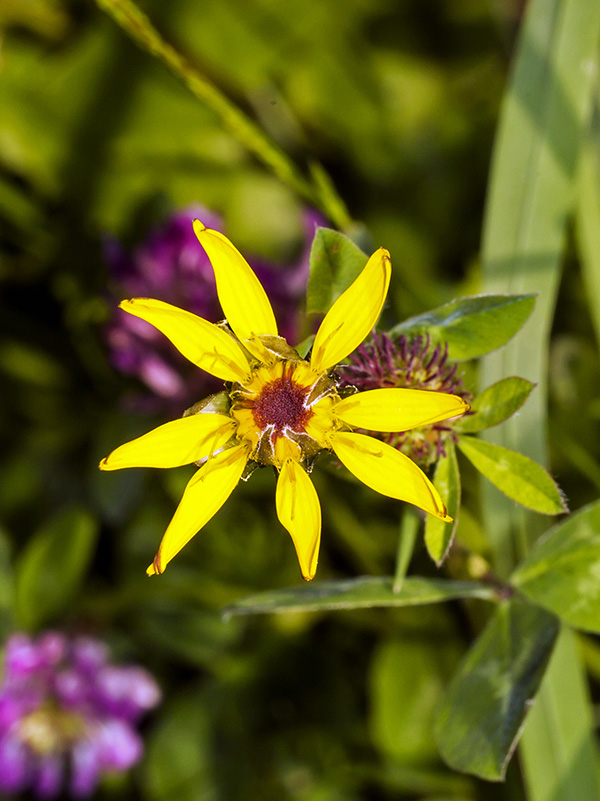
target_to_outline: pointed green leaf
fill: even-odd
[[[522,729],[526,715],[541,682],[559,630],[558,621],[546,611],[517,599],[513,599],[498,606],[486,628],[474,645],[451,683],[436,724],[435,733],[444,760],[455,770],[470,773],[491,781],[502,780]]]
[[[524,403],[535,386],[533,382],[517,377],[508,377],[493,384],[476,397],[471,404],[471,414],[464,416],[453,424],[454,429],[463,433],[474,433],[495,426],[512,416]]]
[[[73,507],[58,514],[29,541],[17,566],[16,575],[16,600],[17,616],[22,626],[28,629],[35,629],[47,623],[64,611],[72,601],[87,570],[92,557],[98,530],[97,523],[85,509]]]
[[[446,446],[446,456],[439,459],[435,472],[433,482],[446,506],[448,513],[453,519],[453,523],[445,523],[431,515],[427,516],[425,527],[425,543],[429,554],[439,567],[445,559],[453,540],[458,520],[461,492],[460,475],[454,442],[450,441]]]
[[[428,333],[434,343],[448,342],[451,358],[455,360],[465,360],[477,357],[490,352],[504,345],[521,327],[532,312],[535,302],[535,294],[519,295],[510,295],[485,295],[471,296],[450,302],[432,311],[409,319],[394,327],[389,333],[392,338],[401,335],[412,336]]]
[[[543,538],[538,541],[523,562],[518,566],[511,579],[511,583],[537,604],[553,612],[573,626],[600,633],[600,500],[584,508],[553,527]]]
[[[333,303],[350,285],[358,276],[366,264],[368,258],[349,238],[338,232],[324,227],[318,227],[311,248],[309,264],[310,270],[306,303],[307,313],[326,313]]]
[[[223,610],[223,615],[242,614],[257,614],[287,612],[333,610],[379,607],[411,606],[442,602],[458,598],[475,598],[493,600],[497,597],[494,589],[481,583],[416,577],[405,578],[400,592],[393,592],[393,579],[389,577],[360,577],[354,579],[307,584],[302,586],[271,591],[241,599]]]
[[[459,449],[489,481],[508,497],[524,506],[540,513],[553,515],[567,512],[568,510],[558,487],[547,471],[531,459],[512,450],[469,436],[464,436],[459,439]]]

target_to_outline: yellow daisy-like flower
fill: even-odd
[[[321,531],[321,511],[318,497],[308,472],[318,452],[329,449],[363,483],[384,495],[411,503],[440,519],[450,521],[438,492],[420,468],[396,449],[372,437],[352,431],[356,428],[382,432],[404,431],[463,414],[470,407],[458,396],[436,392],[398,388],[374,389],[342,398],[328,372],[360,344],[379,317],[389,286],[391,267],[389,252],[381,247],[371,256],[361,274],[330,308],[317,331],[309,360],[305,360],[278,335],[277,324],[267,295],[246,260],[221,233],[206,228],[196,220],[193,227],[214,268],[218,294],[227,322],[215,325],[193,314],[158,300],[139,298],[123,301],[119,307],[158,328],[188,360],[228,383],[227,397],[221,393],[195,406],[181,419],[169,422],[116,449],[99,464],[102,471],[132,467],[173,467],[193,463],[199,464],[166,531],[148,574],[161,574],[169,562],[220,509],[244,474],[247,464],[272,465],[277,469],[276,508],[279,520],[292,537],[304,579],[311,580],[316,573]]]

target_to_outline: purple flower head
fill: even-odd
[[[349,364],[339,368],[338,375],[341,387],[352,387],[360,391],[389,387],[400,387],[441,392],[457,395],[469,402],[473,397],[463,386],[462,379],[458,374],[458,363],[449,361],[447,344],[433,348],[429,336],[418,335],[410,339],[403,335],[393,339],[384,333],[376,333],[369,341],[362,344],[349,358]],[[449,439],[458,440],[452,428],[452,421],[447,420],[408,431],[385,434],[369,432],[407,455],[422,467],[429,467],[445,454],[444,445]]]
[[[54,799],[66,788],[73,798],[85,798],[92,794],[104,772],[128,770],[143,755],[143,743],[135,725],[142,715],[160,702],[160,690],[151,675],[141,667],[132,665],[116,666],[109,662],[110,653],[105,643],[89,638],[68,638],[56,632],[48,632],[35,639],[16,633],[5,644],[3,679],[0,685],[0,793],[12,795],[29,789],[39,800]]]
[[[104,257],[116,285],[116,293],[121,297],[156,297],[215,323],[222,318],[213,272],[209,259],[195,236],[192,225],[194,217],[200,219],[209,227],[223,232],[223,226],[218,216],[199,206],[194,206],[174,213],[142,243],[129,252],[114,238],[105,240]],[[218,380],[191,366],[161,334],[158,330],[142,320],[117,310],[104,333],[112,365],[122,373],[138,378],[150,391],[138,399],[136,405],[152,412],[168,411],[180,413],[200,397],[221,388]],[[323,218],[314,211],[306,211],[304,217],[304,248],[297,261],[287,265],[275,265],[260,259],[250,262],[273,303],[277,317],[282,323],[282,336],[297,341],[300,312],[308,278],[309,253],[316,226],[325,224]]]

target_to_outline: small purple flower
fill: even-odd
[[[447,345],[432,348],[429,335],[418,335],[410,339],[403,335],[393,339],[384,333],[376,333],[370,340],[362,344],[349,358],[350,363],[339,368],[338,373],[341,387],[348,386],[362,391],[388,387],[401,387],[441,392],[457,395],[469,403],[473,396],[463,386],[462,379],[458,374],[458,363],[449,361]],[[423,468],[429,467],[445,454],[444,444],[450,439],[457,441],[457,436],[452,429],[452,419],[403,432],[385,434],[371,433],[404,453]]]
[[[135,726],[142,715],[160,702],[160,690],[151,675],[141,667],[132,665],[117,666],[109,663],[109,650],[103,642],[89,638],[69,638],[57,632],[48,632],[35,639],[16,633],[5,644],[3,680],[0,685],[0,793],[14,795],[29,790],[42,801],[58,798],[65,786],[73,799],[85,798],[92,794],[104,772],[127,770],[142,758],[143,742]]]
[[[221,316],[213,271],[209,260],[194,234],[192,222],[195,217],[201,219],[208,227],[223,231],[222,223],[217,216],[201,207],[195,206],[176,212],[134,249],[128,252],[115,238],[106,239],[104,246],[104,257],[116,285],[115,292],[121,297],[156,297],[211,321]],[[153,412],[166,410],[181,412],[199,398],[222,387],[219,382],[201,371],[193,369],[155,328],[135,317],[117,311],[104,332],[111,363],[120,372],[137,378],[150,390],[146,395],[135,399],[137,407]],[[326,222],[316,212],[306,211],[304,215],[304,248],[297,261],[288,265],[277,265],[254,259],[251,264],[272,301],[278,320],[282,321],[280,334],[287,339],[297,340],[301,308],[308,278],[310,248],[316,227]]]

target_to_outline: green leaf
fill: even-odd
[[[359,577],[354,579],[324,582],[271,591],[241,599],[223,610],[225,616],[236,614],[255,614],[308,611],[337,610],[378,607],[412,606],[442,602],[458,598],[474,598],[493,600],[497,597],[493,588],[476,582],[471,582],[411,577],[405,579],[399,592],[393,592],[393,579],[389,577]]]
[[[89,567],[96,541],[98,529],[96,521],[85,509],[72,507],[57,515],[29,541],[18,563],[16,574],[16,599],[17,615],[21,625],[28,629],[36,629],[54,619],[66,610],[73,599]]]
[[[520,734],[528,710],[541,682],[559,630],[558,620],[547,612],[517,599],[513,599],[498,606],[492,618],[474,645],[452,681],[436,722],[435,733],[443,758],[452,768],[494,781],[502,780]]]
[[[425,763],[434,764],[439,760],[438,751],[433,734],[433,723],[445,694],[445,689],[460,660],[460,646],[457,640],[432,636],[432,629],[422,629],[423,635],[416,637],[410,632],[398,632],[378,645],[371,659],[368,681],[369,693],[369,731],[374,742],[385,755],[412,768]],[[444,619],[434,631],[444,631]]]
[[[145,797],[153,801],[170,801],[175,797],[180,801],[214,801],[217,797],[213,767],[215,758],[212,752],[213,736],[208,710],[210,705],[205,688],[188,688],[161,711],[160,719],[148,739],[144,778]]]
[[[563,513],[568,511],[559,488],[546,470],[530,458],[511,450],[474,437],[467,436],[459,438],[459,449],[482,474],[499,490],[516,502],[539,513],[552,515]]]
[[[452,523],[446,523],[428,514],[425,525],[425,542],[429,555],[436,563],[438,567],[442,564],[452,544],[458,520],[458,515],[460,506],[461,490],[460,476],[454,443],[450,441],[445,445],[447,455],[439,459],[435,472],[433,482],[446,506],[449,515],[454,518]]]
[[[597,501],[553,527],[534,547],[512,575],[511,583],[537,604],[553,612],[573,626],[600,633],[600,522],[600,501]]]
[[[325,313],[339,296],[347,289],[360,273],[366,264],[368,258],[349,238],[334,230],[318,226],[311,249],[309,265],[310,269],[306,303],[307,313]]]
[[[509,377],[500,380],[484,390],[471,404],[471,410],[474,414],[464,416],[453,425],[454,429],[463,433],[475,433],[499,424],[513,415],[524,403],[535,386],[533,382],[517,377]]]
[[[484,295],[472,296],[452,301],[434,310],[409,319],[394,327],[389,333],[392,338],[400,335],[411,336],[428,333],[434,343],[447,342],[452,360],[467,360],[486,354],[504,345],[521,327],[532,312],[535,302],[535,294],[516,295]]]

